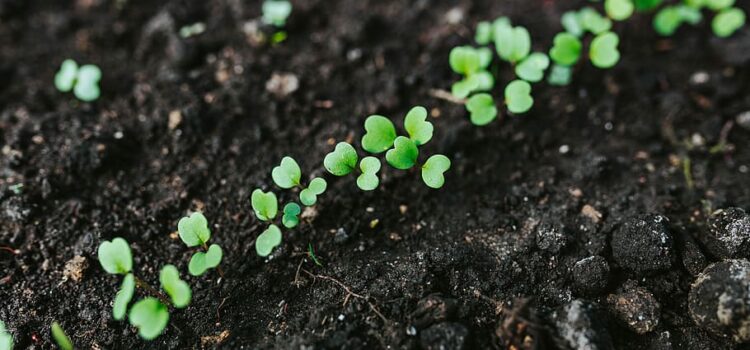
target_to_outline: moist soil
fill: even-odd
[[[621,35],[622,61],[606,72],[581,63],[570,86],[534,85],[535,108],[523,116],[506,116],[484,128],[471,125],[463,106],[435,97],[434,89],[448,89],[458,77],[448,68],[448,53],[453,46],[471,44],[475,22],[505,15],[531,31],[535,50],[548,50],[562,12],[589,2],[515,1],[438,1],[322,0],[297,1],[286,28],[287,40],[275,45],[258,43],[258,33],[270,34],[270,28],[253,29],[260,14],[260,1],[213,0],[209,1],[41,1],[9,0],[0,2],[0,141],[2,148],[0,188],[0,316],[14,335],[18,349],[52,349],[49,325],[58,320],[78,347],[86,349],[248,348],[351,349],[566,348],[564,311],[597,310],[596,323],[580,326],[598,348],[637,349],[721,349],[737,347],[730,338],[718,336],[695,324],[687,312],[690,286],[705,266],[720,259],[699,242],[707,230],[707,213],[722,207],[750,208],[750,132],[734,120],[750,107],[748,59],[750,32],[745,28],[729,39],[714,39],[707,24],[681,28],[673,38],[659,38],[650,27],[651,14],[641,14],[614,27]],[[423,185],[418,172],[383,169],[380,188],[367,194],[357,189],[353,177],[335,178],[323,172],[322,160],[336,142],[361,138],[365,116],[378,113],[399,121],[414,104],[427,106],[436,132],[423,154],[444,153],[453,160],[444,189],[432,190]],[[194,290],[193,301],[187,309],[173,310],[165,333],[152,342],[141,341],[129,323],[112,320],[111,305],[121,279],[104,273],[95,256],[98,243],[121,235],[133,246],[135,274],[157,286],[160,267],[175,263]],[[265,228],[252,214],[250,194],[254,188],[274,189],[286,201],[296,195],[272,187],[270,171],[285,154],[298,160],[306,176],[325,176],[330,187],[296,230],[285,230],[283,244],[267,259],[255,255],[254,239]],[[224,247],[223,279],[214,271],[200,278],[186,275],[191,252],[175,235],[178,219],[194,210],[203,210],[211,225],[212,241]],[[103,72],[101,99],[84,104],[53,88],[53,75],[65,58],[99,65]],[[629,326],[613,303],[620,295],[640,300],[648,322]],[[629,230],[640,219],[667,239],[658,259],[650,260],[654,247]],[[298,79],[298,89],[288,94],[269,92],[265,85],[274,75],[289,73]],[[183,40],[178,29],[198,21],[207,24],[205,33]],[[509,67],[498,64],[500,87],[511,78]],[[311,246],[319,264],[309,256]]]

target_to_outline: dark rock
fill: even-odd
[[[564,306],[553,314],[558,334],[569,347],[575,350],[591,350],[614,349],[611,337],[607,330],[607,324],[596,307],[589,302],[577,299]]]
[[[469,332],[463,324],[446,322],[433,325],[423,331],[420,336],[421,348],[428,350],[460,350],[466,348],[466,343]]]
[[[636,286],[634,282],[630,281],[617,293],[608,295],[607,300],[609,306],[610,312],[627,327],[638,334],[645,334],[654,330],[658,325],[660,321],[661,306],[652,293],[645,288]]]
[[[536,244],[539,249],[553,253],[559,253],[568,243],[568,237],[563,226],[560,224],[558,225],[547,223],[546,222],[539,225],[536,230]]]
[[[668,218],[658,214],[646,214],[630,219],[614,232],[611,245],[614,259],[625,269],[637,273],[646,273],[667,270],[671,268],[674,256],[673,239],[667,226]]]
[[[594,256],[590,256],[575,263],[572,270],[573,275],[574,287],[579,293],[593,295],[602,293],[607,286],[609,279],[609,274],[610,270],[609,265],[605,258],[596,255]]]
[[[737,208],[727,208],[729,209],[720,210],[711,215],[708,220],[708,233],[700,236],[707,249],[713,254],[722,258],[746,258],[750,257],[750,216],[743,209]]]
[[[688,298],[688,305],[690,314],[696,324],[706,330],[723,337],[731,337],[736,343],[743,343],[750,342],[750,262],[744,259],[731,259],[712,264],[705,269],[697,278],[691,288]]]
[[[416,309],[411,313],[412,325],[420,329],[424,328],[432,324],[444,322],[452,318],[455,314],[457,307],[457,300],[449,298],[434,294],[421,299],[417,304]]]
[[[694,276],[699,274],[706,267],[708,263],[706,258],[696,243],[688,239],[684,244],[682,256],[682,261],[685,268]]]

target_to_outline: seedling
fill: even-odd
[[[377,175],[378,172],[381,168],[381,164],[379,159],[375,157],[369,156],[362,159],[360,163],[360,167],[361,173],[357,179],[357,185],[361,190],[366,191],[370,191],[375,189],[379,184],[379,179]]]
[[[160,272],[159,280],[162,288],[170,297],[173,305],[177,308],[185,308],[190,302],[192,295],[191,289],[187,283],[180,279],[178,269],[173,265],[165,265]]]
[[[593,65],[600,68],[610,68],[616,64],[619,60],[620,54],[618,50],[619,38],[614,32],[606,32],[596,36],[591,43],[589,51],[589,57]]]
[[[550,50],[550,57],[557,65],[564,66],[571,66],[578,62],[581,54],[582,44],[580,40],[573,34],[569,32],[563,32],[557,34],[553,40],[553,46]]]
[[[292,228],[296,227],[299,223],[299,219],[298,217],[301,212],[301,209],[299,205],[295,203],[289,203],[285,205],[283,211],[282,224],[288,228]]]
[[[6,330],[5,325],[1,320],[0,322],[0,350],[12,350],[13,348],[13,336]]]
[[[508,21],[503,21],[494,26],[494,31],[493,35],[496,50],[501,59],[514,64],[520,61],[530,54],[531,42],[530,35],[527,29],[523,27],[513,27]]]
[[[545,54],[536,52],[531,54],[518,64],[515,69],[515,72],[518,77],[529,82],[538,82],[542,80],[544,76],[544,72],[549,66],[550,62],[549,57]]]
[[[262,6],[262,14],[263,12],[262,20],[266,23],[280,28],[285,26],[287,19],[291,13],[292,9],[292,5],[289,1],[285,0],[265,0]]]
[[[189,263],[189,273],[194,276],[198,276],[203,275],[208,269],[217,268],[223,257],[223,252],[221,247],[216,244],[208,245],[211,235],[207,220],[203,214],[199,212],[194,212],[190,216],[181,218],[178,223],[178,231],[180,239],[190,248],[198,246],[203,248],[205,252],[197,252],[193,254]]]
[[[324,166],[328,172],[336,176],[343,176],[347,175],[356,169],[358,158],[357,152],[351,144],[344,142],[340,142],[336,146],[333,152],[326,155],[324,159]],[[381,147],[377,147],[376,150],[382,149]],[[367,130],[367,123],[365,123],[365,127]],[[371,140],[368,142],[375,142],[377,141]],[[395,130],[393,130],[393,134],[395,135]],[[374,136],[370,136],[371,139]]]
[[[464,98],[473,92],[491,90],[494,86],[494,79],[491,73],[486,70],[490,64],[492,59],[492,52],[487,48],[481,48],[477,49],[467,46],[453,48],[449,56],[449,62],[453,71],[465,77],[452,85],[452,94],[458,98]]]
[[[438,154],[430,157],[422,166],[422,176],[423,180],[427,186],[436,189],[441,188],[444,183],[444,173],[450,168],[451,164],[450,160],[446,156]]]
[[[494,101],[491,95],[486,93],[481,93],[472,96],[466,103],[466,107],[470,114],[470,119],[473,124],[480,126],[488,124],[496,118],[498,111]]]
[[[54,339],[58,346],[62,350],[73,350],[74,348],[72,342],[66,334],[62,328],[57,322],[53,322],[51,326],[51,333]],[[2,348],[0,345],[0,349]]]
[[[189,25],[184,26],[180,28],[179,33],[181,37],[185,39],[202,34],[206,30],[206,25],[202,22],[196,22],[196,23]]]
[[[505,98],[505,102],[509,111],[517,114],[527,112],[532,106],[534,101],[531,95],[531,87],[528,82],[521,80],[514,80],[506,86],[504,94]]]
[[[730,36],[745,24],[746,18],[744,11],[739,8],[728,8],[720,11],[712,20],[712,29],[715,35],[722,38]]]
[[[256,252],[259,256],[263,257],[268,256],[272,252],[274,248],[280,245],[282,238],[280,229],[275,225],[271,224],[263,233],[256,238],[255,244]]]
[[[572,68],[570,67],[557,64],[553,65],[549,75],[548,76],[548,83],[552,85],[559,86],[564,86],[570,84],[571,79],[572,75]]]
[[[605,0],[604,8],[607,14],[610,18],[617,21],[621,21],[626,19],[630,17],[633,13],[635,6],[631,0]]]
[[[55,76],[54,82],[57,89],[62,92],[69,92],[72,90],[75,96],[81,101],[90,102],[99,98],[100,94],[99,82],[101,78],[101,71],[97,66],[89,64],[85,65],[79,67],[77,63],[71,59],[66,59],[62,64],[59,70]]]
[[[272,221],[276,217],[278,210],[278,204],[276,195],[272,192],[266,193],[259,189],[255,189],[251,196],[251,204],[255,212],[257,218],[262,221]]]
[[[664,36],[669,36],[675,33],[678,28],[684,23],[688,23],[694,25],[698,23],[702,20],[702,15],[699,9],[685,5],[676,5],[672,6],[666,6],[657,13],[653,20],[653,25],[656,32]]]
[[[315,178],[309,182],[308,188],[301,184],[301,169],[295,160],[290,157],[284,157],[280,165],[274,168],[272,172],[272,177],[277,186],[286,189],[297,187],[301,188],[300,195],[300,201],[303,205],[310,206],[315,204],[317,200],[317,196],[323,193],[327,187],[326,181],[322,178]]]
[[[276,195],[272,192],[266,193],[259,189],[255,189],[251,196],[251,203],[257,218],[262,221],[273,222],[277,215],[278,211],[278,204]],[[275,224],[271,223],[267,229],[256,238],[255,243],[256,252],[259,256],[264,257],[268,256],[281,242],[282,238],[281,231]],[[287,228],[295,227],[298,223],[298,216],[302,209],[295,203],[289,203],[284,208],[284,213],[282,216],[282,224]]]
[[[167,307],[154,297],[146,297],[133,305],[129,314],[129,322],[138,329],[140,336],[146,340],[152,340],[161,335],[167,324],[169,319],[169,313]]]

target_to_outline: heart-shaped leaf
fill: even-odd
[[[475,81],[476,81],[476,89],[473,91],[486,91],[491,90],[494,86],[495,81],[493,76],[490,72],[486,71],[479,71],[468,78]]]
[[[715,35],[722,38],[730,36],[744,25],[746,20],[746,14],[739,8],[734,8],[724,9],[715,16],[712,21],[712,29]]]
[[[473,47],[467,46],[459,46],[452,49],[449,55],[449,64],[453,71],[464,76],[468,76],[476,72],[480,69],[480,62],[481,64],[479,53]]]
[[[538,82],[542,80],[544,76],[544,72],[549,66],[549,59],[546,54],[535,52],[528,56],[516,66],[515,71],[517,76],[524,80],[531,82]]]
[[[564,66],[556,64],[552,66],[550,73],[548,77],[548,81],[550,85],[561,86],[567,85],[570,83],[572,74],[572,68],[568,66]]]
[[[531,41],[529,33],[524,27],[513,27],[509,24],[495,26],[493,36],[498,54],[501,58],[511,63],[515,63],[520,61],[525,58],[529,54],[531,47]]]
[[[444,173],[450,168],[451,164],[450,159],[443,155],[438,154],[432,156],[426,161],[422,167],[422,178],[424,182],[428,187],[436,189],[441,188],[445,182]]]
[[[473,96],[467,101],[466,106],[467,109],[470,113],[471,122],[475,125],[481,126],[489,123],[495,119],[498,113],[498,111],[492,96],[486,93],[481,93]]]
[[[257,218],[262,221],[268,221],[272,220],[276,217],[278,209],[278,205],[276,195],[272,192],[266,193],[259,189],[253,191],[251,198],[251,203],[254,210]]]
[[[301,171],[299,166],[293,158],[287,156],[283,158],[279,166],[274,167],[272,171],[272,179],[280,188],[288,189],[300,185]]]
[[[404,126],[409,136],[416,144],[418,146],[424,145],[431,140],[433,133],[433,123],[426,121],[427,115],[427,111],[424,107],[416,106],[411,109],[407,114],[404,121]]]
[[[139,335],[146,340],[152,340],[162,334],[169,320],[169,313],[167,307],[157,299],[152,297],[147,297],[134,304],[129,314],[129,320],[132,325],[139,329]]]
[[[653,25],[656,32],[664,36],[671,36],[680,26],[684,22],[692,24],[696,24],[702,20],[702,15],[699,9],[691,6],[681,5],[676,5],[672,6],[666,6],[659,11],[654,18]]]
[[[619,39],[616,33],[609,32],[597,35],[592,41],[590,48],[589,56],[593,65],[599,68],[609,68],[615,65],[619,61],[620,55],[617,47],[619,43]]]
[[[367,118],[365,122],[365,128],[366,132],[362,139],[361,144],[365,151],[375,154],[381,153],[391,148],[396,137],[396,132],[395,127],[391,121],[385,117],[378,115],[372,115]]]
[[[57,89],[62,92],[68,92],[72,90],[75,83],[78,70],[78,65],[74,60],[70,59],[65,59],[61,65],[60,70],[56,73],[54,82]]]
[[[301,212],[301,207],[297,204],[292,202],[285,205],[283,212],[282,223],[285,227],[289,228],[293,228],[297,226],[299,222],[299,218],[298,217]]]
[[[268,256],[273,250],[276,247],[280,244],[282,238],[280,229],[275,225],[272,224],[260,235],[256,239],[255,246],[256,252],[259,256],[264,257]]]
[[[287,0],[265,0],[262,6],[262,19],[264,23],[273,25],[277,27],[281,27],[285,26],[286,21],[292,11],[292,4]]]
[[[339,142],[333,151],[327,154],[324,159],[324,167],[332,174],[336,176],[343,176],[349,174],[355,169],[358,159],[357,152],[351,144],[344,142]]]
[[[607,14],[610,18],[617,21],[621,21],[628,18],[632,15],[635,6],[631,0],[605,0],[604,8]]]
[[[220,263],[223,257],[223,251],[220,246],[216,244],[212,244],[208,249],[207,252],[196,252],[192,257],[189,263],[188,269],[190,274],[194,276],[199,276],[205,273],[209,269],[217,267]]]
[[[327,187],[327,183],[324,179],[320,178],[314,178],[310,183],[308,187],[304,189],[300,192],[300,201],[303,205],[308,206],[314,205],[317,200],[317,196],[321,194],[325,191]]]
[[[377,175],[378,171],[381,169],[381,165],[380,160],[375,157],[370,156],[362,159],[360,163],[360,169],[362,173],[360,175],[357,179],[357,185],[361,190],[366,191],[370,191],[375,189],[379,184],[379,179]]]
[[[556,35],[553,41],[553,46],[550,50],[550,58],[559,65],[568,66],[575,64],[579,59],[582,48],[582,43],[577,37],[569,33],[565,33],[563,32]]]
[[[98,99],[100,95],[99,82],[101,78],[101,71],[96,65],[82,65],[77,72],[76,82],[74,88],[74,95],[80,100],[88,102]]]
[[[177,308],[184,308],[189,304],[192,296],[192,292],[190,286],[184,281],[180,279],[178,269],[173,265],[166,265],[161,270],[159,278],[161,286],[171,298],[173,305]]]
[[[98,258],[101,265],[108,274],[126,274],[132,271],[132,254],[128,243],[122,238],[117,237],[110,241],[103,241],[98,248]]]
[[[584,28],[581,22],[578,12],[574,11],[566,11],[561,17],[561,23],[565,31],[577,37],[583,36],[584,32]]]
[[[178,232],[181,239],[188,247],[200,246],[208,242],[211,236],[207,220],[203,214],[199,212],[195,212],[188,217],[181,218],[178,223]]]
[[[579,11],[579,15],[580,21],[585,29],[593,34],[597,35],[610,30],[612,26],[612,23],[610,19],[601,15],[601,14],[594,9],[590,7],[585,7]]]
[[[474,91],[478,90],[480,81],[480,80],[475,78],[474,74],[473,76],[460,80],[452,84],[451,88],[451,92],[454,97],[461,99],[465,98]]]
[[[223,251],[220,246],[216,244],[212,244],[208,249],[206,253],[205,261],[207,268],[215,268],[219,265],[222,260],[223,256]]]
[[[488,45],[492,40],[492,34],[493,30],[492,27],[492,23],[486,21],[482,21],[477,24],[475,35],[475,40],[477,44],[482,45]]]
[[[403,136],[398,136],[394,142],[394,148],[390,150],[386,153],[386,160],[391,166],[397,169],[405,170],[413,167],[416,162],[418,155],[418,149],[416,144],[410,139]]]
[[[524,113],[530,109],[533,105],[533,99],[531,95],[531,87],[529,83],[521,80],[514,80],[506,86],[504,94],[505,98],[505,102],[509,111],[516,114]]]
[[[476,50],[476,51],[479,57],[480,64],[480,68],[481,69],[474,73],[477,73],[483,70],[486,70],[491,63],[492,61],[493,56],[493,52],[490,48],[486,47],[482,47],[477,49]]]
[[[123,320],[127,312],[127,308],[129,303],[132,299],[135,289],[135,279],[133,273],[128,273],[123,280],[120,290],[117,293],[113,305],[113,318],[116,320]]]

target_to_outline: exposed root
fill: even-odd
[[[344,306],[347,304],[351,297],[357,298],[367,302],[370,308],[384,323],[389,323],[386,317],[380,312],[375,304],[369,300],[371,298],[357,293],[351,290],[351,288],[346,285],[342,282],[330,276],[318,274],[314,274],[304,269],[300,270],[305,273],[314,279],[319,279],[326,280],[332,282],[336,284],[343,289],[347,294],[344,300],[343,305]]]

